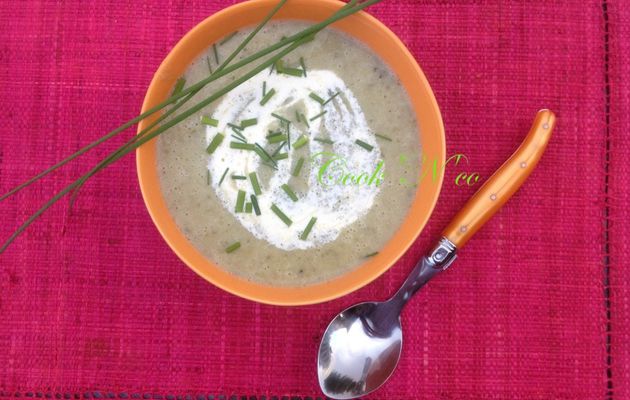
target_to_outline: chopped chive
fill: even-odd
[[[173,91],[172,96],[174,96],[180,93],[183,89],[185,85],[186,81],[186,79],[182,77],[178,79],[174,87]]]
[[[219,182],[219,186],[221,185],[225,178],[229,170],[229,168],[226,168]]]
[[[280,160],[287,159],[288,157],[288,153],[281,153],[274,156],[274,160],[278,161]]]
[[[270,68],[269,75],[270,75],[274,72],[275,68],[275,63],[273,63]]]
[[[317,141],[323,143],[330,144],[334,144],[334,141],[331,140],[326,138],[315,138],[312,140]]]
[[[316,217],[312,217],[306,226],[304,230],[300,236],[300,240],[306,240],[310,233],[317,220],[317,218]]]
[[[373,150],[373,146],[363,141],[357,139],[355,142],[356,144],[362,147],[368,151],[372,151]]]
[[[274,113],[271,113],[272,116],[287,124],[290,124],[290,120],[279,115]]]
[[[207,184],[209,187],[210,183],[210,172],[211,171],[207,170]]]
[[[240,131],[244,129],[239,125],[234,124],[232,123],[228,123],[227,126],[238,131]]]
[[[304,76],[305,77],[307,77],[307,73],[306,68],[303,57],[300,57],[300,64],[302,68]]]
[[[384,140],[388,141],[392,141],[392,139],[384,135],[380,134],[375,134],[375,136]]]
[[[238,32],[239,31],[234,31],[223,39],[223,40],[218,44],[223,45],[233,38]]]
[[[255,172],[253,172],[249,174],[249,176],[255,195],[261,195],[262,193],[260,185],[258,180],[257,175]]]
[[[238,213],[243,212],[244,204],[245,200],[246,192],[240,189],[237,195],[237,199],[235,207],[235,212]]]
[[[212,154],[218,147],[222,142],[225,136],[221,133],[217,133],[212,140],[206,150],[208,154]]]
[[[238,136],[234,134],[232,134],[231,137],[243,143],[247,143],[247,140],[242,137],[243,136]]]
[[[276,149],[271,156],[273,159],[280,151],[287,143],[286,141],[276,148]]]
[[[301,135],[295,142],[293,145],[294,149],[298,149],[304,146],[308,141],[308,137],[304,136],[306,135]]]
[[[261,212],[258,203],[257,198],[255,195],[251,195],[250,200],[251,198],[251,203],[254,211],[257,216],[261,216]]]
[[[201,124],[206,125],[208,125],[214,127],[218,127],[219,121],[213,118],[206,116],[202,116],[201,119]]]
[[[332,100],[340,94],[339,90],[338,92],[337,92],[324,102],[323,105],[325,105],[332,101]]]
[[[278,73],[283,73],[284,71],[284,63],[282,59],[278,59],[275,63],[275,68]]]
[[[296,177],[300,175],[299,174],[301,170],[304,163],[304,157],[301,157],[297,162],[293,170],[292,175],[292,176]]]
[[[260,103],[261,106],[263,106],[274,96],[276,92],[273,88],[267,92],[261,100]]]
[[[287,226],[291,226],[292,222],[292,220],[285,214],[274,204],[272,204],[271,209]]]
[[[245,209],[245,213],[252,213],[252,203],[248,202],[247,204],[246,202]]]
[[[241,247],[241,243],[240,242],[236,242],[225,248],[226,253],[231,253],[235,251]]]
[[[309,124],[308,120],[304,114],[300,113],[301,118],[302,120],[305,124],[307,128],[310,128],[310,124]]]
[[[213,44],[213,50],[216,63],[218,64],[220,63],[219,58],[218,52],[216,44]]]
[[[324,99],[323,99],[315,93],[313,92],[312,91],[309,95],[309,97],[313,99],[322,105],[324,105],[325,101]]]
[[[240,175],[234,175],[234,174],[230,177],[234,180],[246,180],[247,178],[247,177]]]
[[[267,83],[265,80],[263,83],[262,90],[262,94],[263,98],[264,98],[267,92],[266,89]]]
[[[232,129],[234,133],[232,136],[236,136],[239,140],[243,142],[247,142],[247,138],[241,133],[242,132],[237,130],[233,128]]]
[[[364,256],[365,258],[369,258],[377,255],[380,253],[377,251],[372,253],[371,253]]]
[[[230,148],[234,149],[243,150],[250,150],[250,151],[255,149],[255,147],[254,145],[249,143],[235,142],[230,142]]]
[[[281,133],[277,133],[266,137],[269,143],[277,143],[288,140],[287,139],[287,135]]]
[[[258,119],[257,118],[254,118],[250,119],[242,120],[240,125],[243,129],[248,127],[256,125],[258,123]]]
[[[211,65],[211,61],[209,56],[206,56],[206,60],[209,71],[211,75],[213,74],[213,70]]]
[[[292,190],[288,184],[283,184],[281,187],[283,190],[292,201],[297,202],[298,200],[298,198],[294,191]]]
[[[311,118],[310,119],[311,122],[321,117],[327,113],[326,109],[325,111],[323,111],[315,116]]]
[[[287,124],[287,142],[288,148],[290,151],[291,147],[291,133],[290,126],[291,125]]]
[[[264,148],[257,143],[256,142],[254,151],[263,159],[263,160],[271,162],[275,167],[276,163],[275,160],[268,154]]]
[[[297,77],[302,77],[303,75],[303,70],[296,68],[290,68],[288,67],[283,69],[282,73],[285,74]]]

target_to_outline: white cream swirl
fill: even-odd
[[[341,232],[367,213],[380,189],[376,184],[357,185],[338,183],[323,184],[317,176],[322,162],[331,157],[320,153],[333,153],[337,159],[327,171],[343,166],[349,173],[373,172],[381,159],[380,148],[355,96],[336,74],[327,70],[309,70],[307,77],[296,77],[264,71],[225,95],[212,116],[220,122],[218,128],[206,127],[206,137],[208,144],[219,131],[225,133],[225,140],[208,159],[208,166],[212,179],[212,186],[222,204],[254,236],[284,250],[313,248],[335,240]],[[281,150],[288,153],[288,159],[277,161],[277,171],[267,167],[256,152],[230,148],[232,130],[226,123],[239,124],[241,120],[257,118],[257,124],[242,130],[248,142],[266,145],[268,132],[280,130],[281,123],[272,113],[291,120],[290,134],[292,145],[302,134],[309,138],[308,144],[299,149]],[[257,171],[263,192],[257,198],[262,215],[234,212],[239,190],[247,191],[247,201],[253,193],[251,181],[230,179],[232,174],[246,176]],[[299,200],[294,203],[280,186],[296,181],[291,172],[300,156],[305,158],[302,176],[308,173],[307,185],[302,185],[302,190],[295,190]],[[289,227],[270,209],[274,203],[293,221]],[[273,89],[277,92],[265,105],[261,106],[263,81],[268,91]],[[313,92],[326,99],[338,92],[338,96],[324,106],[308,96]],[[300,235],[312,217],[318,219],[306,240],[301,240]],[[296,111],[310,119],[326,110],[324,115],[306,124],[296,121]],[[368,151],[355,143],[358,139],[373,147],[372,151]],[[313,138],[325,138],[334,141],[332,145],[319,142]],[[219,186],[219,180],[228,167],[228,174]]]

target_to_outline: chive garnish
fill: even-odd
[[[233,38],[238,32],[239,31],[234,31],[223,39],[223,40],[218,44],[223,45]]]
[[[304,230],[300,236],[300,240],[306,240],[311,231],[317,220],[317,218],[316,217],[312,217],[306,226]]]
[[[220,63],[219,61],[219,57],[217,48],[216,44],[213,44],[213,50],[215,58],[216,63],[218,64]]]
[[[317,141],[323,143],[330,144],[334,144],[334,141],[331,140],[326,138],[315,138],[312,140]]]
[[[247,142],[247,138],[241,133],[241,131],[234,129],[233,127],[232,130],[235,133],[231,136],[234,136],[238,138],[241,142]]]
[[[211,171],[207,170],[207,184],[209,187],[210,183],[210,172]]]
[[[206,125],[208,125],[214,127],[218,127],[219,121],[213,118],[205,116],[202,116],[201,119],[201,124]]]
[[[294,191],[292,190],[288,184],[283,184],[281,187],[283,190],[292,201],[297,202],[298,200],[298,198]]]
[[[263,83],[262,90],[262,94],[263,98],[264,98],[267,92],[266,89],[267,82],[265,80]]]
[[[251,198],[251,203],[254,211],[257,216],[261,216],[261,212],[258,203],[257,198],[255,195],[251,195],[250,200]]]
[[[311,118],[310,119],[311,122],[319,118],[320,118],[328,112],[326,111],[327,110],[323,111],[315,116]]]
[[[234,149],[243,150],[248,150],[250,151],[255,149],[255,147],[254,145],[249,143],[235,142],[230,142],[230,148]]]
[[[210,57],[208,56],[206,56],[206,60],[209,71],[211,75],[213,74],[213,70],[211,64]]]
[[[303,75],[303,70],[296,68],[290,68],[288,67],[283,69],[282,73],[293,76],[298,77],[302,77]]]
[[[244,212],[243,211],[245,200],[246,192],[242,190],[239,190],[235,207],[235,212],[238,213]]]
[[[246,139],[241,136],[240,136],[233,134],[232,133],[231,137],[243,143],[246,143],[247,141]]]
[[[253,119],[248,119],[241,121],[241,125],[240,123],[241,128],[245,129],[245,128],[256,125],[258,123],[258,119],[256,118],[251,118]]]
[[[309,127],[310,129],[310,125],[307,118],[306,117],[303,113],[300,113],[301,118],[304,123],[308,129]]]
[[[286,141],[276,148],[276,149],[271,155],[272,158],[274,158],[287,143]]]
[[[323,99],[315,93],[313,92],[312,91],[309,95],[309,97],[313,99],[322,105],[324,105],[325,101],[324,99]]]
[[[375,134],[375,136],[381,139],[388,141],[392,141],[392,139],[384,135],[380,134]]]
[[[241,243],[240,242],[236,242],[225,248],[226,253],[231,253],[235,251],[241,247]]]
[[[253,172],[249,174],[249,176],[255,195],[259,195],[262,194],[262,193],[259,182],[257,176],[258,175],[254,172]]]
[[[284,71],[284,63],[282,59],[278,59],[275,63],[275,67],[277,72],[279,73],[283,73]]]
[[[305,77],[307,77],[307,73],[306,68],[303,57],[300,57],[300,64],[302,68],[304,76]]]
[[[234,174],[230,177],[234,180],[246,180],[247,178],[247,177],[240,175],[234,175]]]
[[[245,209],[245,213],[252,213],[252,203],[248,202],[247,204],[246,202]]]
[[[219,182],[219,186],[221,185],[225,178],[229,170],[229,168],[226,168]]]
[[[294,149],[298,149],[304,146],[308,141],[308,137],[304,136],[306,135],[301,135],[295,142],[293,145]]]
[[[290,120],[279,115],[275,113],[271,113],[272,116],[287,124],[290,124]]]
[[[291,148],[291,133],[290,124],[287,124],[286,129],[287,127],[287,143],[289,151]]]
[[[217,133],[212,140],[206,150],[208,154],[212,154],[218,147],[222,142],[224,138],[224,135],[220,133]]]
[[[287,226],[291,226],[292,222],[292,220],[285,214],[274,204],[272,204],[271,209]]]
[[[257,143],[256,142],[254,151],[260,156],[263,160],[271,162],[276,167],[276,163],[274,159],[268,154],[264,148]]]
[[[363,141],[357,139],[356,141],[355,139],[355,143],[363,148],[368,151],[372,151],[373,150],[373,146]]]
[[[277,143],[288,140],[287,139],[287,135],[286,135],[279,132],[272,135],[267,136],[267,139],[269,143]]]
[[[292,176],[297,177],[298,177],[302,167],[304,163],[304,157],[301,157],[297,162],[293,170],[292,175]]]
[[[240,131],[244,129],[239,125],[234,124],[232,123],[228,123],[227,126],[235,130]]]
[[[178,79],[173,90],[172,96],[174,96],[180,93],[183,89],[185,85],[186,81],[186,79],[182,77]]]
[[[324,102],[323,105],[325,105],[332,101],[332,100],[340,94],[339,90],[338,92],[337,92]]]
[[[276,92],[273,88],[267,92],[261,100],[260,103],[261,106],[263,106],[274,96]]]
[[[377,251],[366,255],[365,258],[369,258],[377,255],[380,253]]]
[[[280,160],[287,159],[288,157],[288,153],[281,153],[274,156],[274,160],[278,161]]]

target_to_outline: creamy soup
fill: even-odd
[[[415,194],[420,162],[418,127],[405,90],[387,66],[367,47],[337,30],[327,29],[268,69],[251,78],[194,116],[173,128],[158,139],[158,163],[162,192],[168,207],[181,231],[200,252],[222,268],[245,279],[274,286],[299,286],[325,281],[352,270],[372,256],[390,239],[405,218]],[[252,30],[246,29],[219,42],[190,65],[184,77],[189,84],[199,81],[215,70]],[[283,21],[269,23],[235,60],[241,59],[307,27],[302,21]],[[208,85],[191,102],[205,98],[253,67],[257,62]]]

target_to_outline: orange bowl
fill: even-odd
[[[140,147],[137,151],[137,166],[140,186],[148,211],[161,234],[172,249],[187,265],[206,280],[223,289],[238,296],[259,302],[278,305],[300,305],[324,302],[344,295],[360,288],[377,278],[395,263],[414,241],[425,225],[436,203],[442,183],[442,173],[436,181],[429,179],[421,180],[410,210],[399,229],[378,254],[348,273],[326,282],[300,287],[274,287],[248,281],[227,272],[202,255],[186,238],[180,230],[169,212],[161,192],[156,161],[156,139]],[[332,26],[349,34],[368,46],[383,59],[396,74],[407,91],[419,124],[419,135],[423,151],[443,165],[445,154],[444,130],[439,109],[427,79],[411,54],[394,33],[376,19],[365,12],[359,12],[337,22]],[[278,0],[252,0],[229,7],[209,17],[188,32],[171,51],[158,69],[148,89],[143,105],[144,111],[166,100],[175,82],[185,71],[190,63],[213,43],[232,32],[260,22],[276,4]],[[296,19],[317,22],[324,20],[346,3],[334,0],[290,0],[281,9],[273,19]],[[157,118],[156,114],[140,123],[137,129],[141,130]]]

